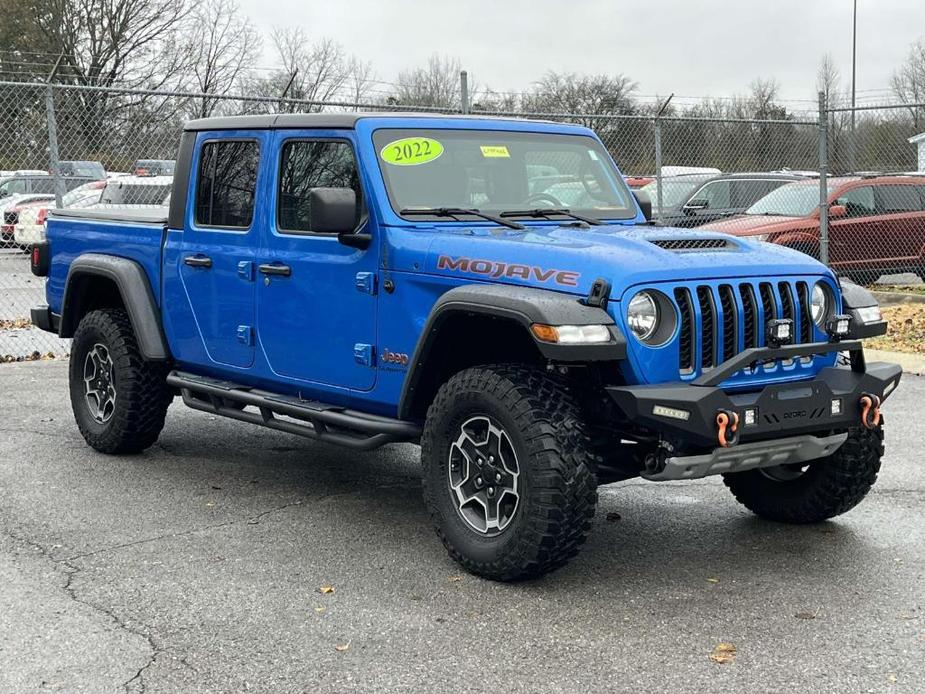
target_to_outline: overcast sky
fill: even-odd
[[[459,57],[474,81],[501,91],[522,91],[547,70],[593,73],[624,73],[639,83],[638,94],[647,95],[725,96],[743,92],[755,77],[776,77],[787,100],[813,99],[816,69],[824,52],[831,52],[842,72],[844,86],[850,85],[852,0],[515,0],[274,0],[240,0],[243,9],[267,35],[274,25],[301,25],[314,37],[332,37],[361,58],[372,61],[379,80],[392,80],[398,71],[422,62],[435,52]],[[869,90],[887,89],[891,73],[906,56],[910,42],[925,36],[925,0],[858,0],[858,94],[865,102],[888,94]],[[264,63],[272,64],[272,53],[267,49]]]

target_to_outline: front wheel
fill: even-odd
[[[556,569],[576,555],[589,530],[597,499],[589,435],[578,406],[567,388],[538,369],[515,366],[490,366],[467,369],[455,375],[440,389],[428,411],[421,444],[425,501],[440,537],[451,556],[468,571],[494,580],[511,581],[539,576]]]
[[[830,456],[803,465],[797,464],[758,469],[724,475],[724,481],[737,500],[757,515],[779,522],[801,524],[820,522],[846,512],[858,504],[867,494],[876,480],[884,451],[882,426],[871,430],[857,428],[850,430],[847,439],[837,451]]]
[[[102,453],[133,453],[142,451],[152,445],[160,434],[172,396],[166,381],[166,372],[163,366],[145,361],[141,354],[127,313],[120,309],[106,309],[89,312],[80,322],[74,334],[69,367],[70,399],[78,428],[89,445]]]

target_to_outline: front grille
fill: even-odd
[[[676,287],[673,293],[680,317],[679,334],[679,374],[689,377],[710,369],[746,349],[765,346],[765,326],[770,319],[785,318],[794,321],[794,343],[806,343],[811,341],[813,334],[809,298],[809,285],[804,281],[781,281],[776,283],[760,281],[713,285],[702,284],[695,287]]]
[[[17,224],[18,220],[18,212],[8,211],[4,213],[4,224],[9,225],[13,225]]]

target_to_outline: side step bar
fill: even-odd
[[[231,382],[174,370],[167,375],[167,384],[180,390],[184,403],[194,409],[326,442],[361,450],[370,450],[388,443],[420,440],[421,427],[412,422],[364,413],[315,401],[263,391]]]

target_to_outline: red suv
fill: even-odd
[[[858,283],[869,284],[884,274],[913,272],[925,279],[925,178],[898,175],[871,177],[838,177],[828,179],[829,229],[829,263],[838,274],[846,275]],[[805,180],[781,186],[756,202],[742,215],[700,227],[739,236],[749,236],[795,248],[815,257],[819,256],[819,180]]]

